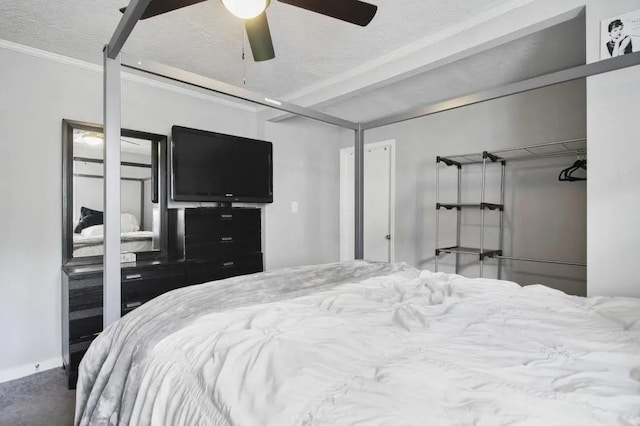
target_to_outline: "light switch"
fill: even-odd
[[[299,205],[297,201],[292,201],[291,204],[291,212],[295,214],[298,213],[299,207]]]

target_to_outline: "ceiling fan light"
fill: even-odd
[[[234,15],[242,19],[252,19],[256,17],[262,13],[266,8],[267,4],[267,0],[222,0],[222,2],[227,9]]]
[[[82,136],[82,141],[86,144],[92,146],[97,146],[103,143],[103,138],[94,134],[86,134]]]

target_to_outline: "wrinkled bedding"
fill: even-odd
[[[579,298],[540,285],[523,287],[510,282],[420,271],[403,264],[354,262],[285,269],[193,286],[167,293],[142,306],[106,329],[94,342],[81,362],[77,393],[76,424],[187,425],[426,425],[640,425],[640,299],[627,298]]]

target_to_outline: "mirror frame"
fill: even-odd
[[[62,266],[98,264],[103,264],[103,255],[79,257],[73,257],[73,133],[75,129],[103,133],[103,125],[66,119],[62,119],[62,172],[63,176],[62,183]],[[136,252],[136,261],[145,260],[158,260],[167,258],[168,238],[167,180],[167,151],[168,139],[166,135],[157,134],[122,128],[121,137],[130,137],[140,139],[146,139],[152,141],[152,166],[151,170],[153,191],[152,202],[157,203],[159,207],[160,225],[159,250]]]

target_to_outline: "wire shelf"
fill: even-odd
[[[568,140],[521,147],[491,151],[489,154],[494,156],[501,160],[510,161],[571,155],[579,156],[582,155],[586,156],[587,151],[586,138],[577,138]],[[481,164],[483,161],[483,153],[474,153],[470,154],[465,154],[440,157],[441,161],[455,163],[463,165],[466,164]]]

